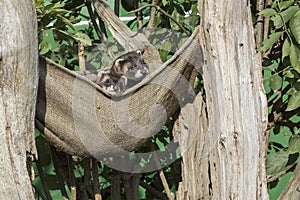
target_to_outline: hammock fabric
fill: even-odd
[[[201,49],[196,38],[198,27],[186,43],[178,50],[172,58],[165,63],[161,64],[158,53],[150,43],[144,38],[142,34],[136,34],[127,30],[131,35],[126,41],[131,41],[129,49],[145,48],[145,61],[150,64],[151,73],[141,82],[125,91],[123,95],[119,97],[112,97],[105,91],[86,77],[80,74],[65,68],[44,57],[40,57],[39,68],[39,84],[36,117],[36,125],[38,129],[42,131],[53,145],[60,150],[77,156],[104,155],[133,150],[145,142],[152,135],[158,132],[169,118],[180,107],[189,102],[193,101],[194,93],[192,86],[189,81],[195,79],[195,67],[201,66],[202,58]],[[115,37],[121,45],[125,43],[126,37],[122,34],[123,39]],[[111,31],[111,21],[108,25]],[[119,20],[117,18],[106,20]],[[153,63],[154,59],[158,63]],[[108,15],[114,15],[109,12]]]

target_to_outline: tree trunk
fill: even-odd
[[[203,69],[203,75],[206,97],[207,112],[203,111],[204,104],[199,97],[190,108],[182,108],[181,123],[177,136],[182,150],[188,149],[183,156],[183,181],[180,185],[177,198],[180,199],[268,199],[265,169],[265,132],[267,121],[267,103],[263,88],[261,61],[260,56],[256,54],[253,28],[251,17],[250,6],[246,0],[241,1],[231,0],[226,1],[212,0],[197,1],[201,20],[201,31],[199,35],[199,40],[203,48],[205,63]],[[193,141],[191,145],[187,147],[187,141]],[[198,127],[195,131],[194,125]]]
[[[28,174],[26,166],[27,152],[35,153],[34,132],[34,118],[38,79],[37,63],[38,59],[38,51],[37,26],[34,6],[32,0],[11,0],[7,1],[0,1],[0,100],[0,175],[1,180],[0,193],[1,199],[34,199],[31,183]]]

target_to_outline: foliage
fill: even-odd
[[[80,30],[74,25],[80,22],[82,18],[79,18],[81,9],[84,4],[84,0],[68,1],[55,1],[37,0],[35,1],[37,16],[38,26],[39,46],[40,54],[50,58],[51,59],[56,62],[73,70],[75,65],[79,63],[72,58],[77,58],[77,52],[78,44],[82,43],[85,45],[91,45],[91,40],[89,36],[92,30],[89,26],[85,29]]]
[[[270,19],[270,25],[268,37],[263,42],[259,50],[263,52],[264,83],[269,105],[269,131],[270,135],[269,146],[269,150],[267,160],[267,173],[270,178],[278,176],[292,171],[299,159],[300,147],[300,136],[299,132],[300,124],[300,119],[299,115],[300,111],[300,26],[300,9],[298,1],[289,0],[283,1],[273,0],[270,7],[263,10],[257,14]],[[274,188],[278,182],[278,178],[268,185],[270,189]]]
[[[85,57],[87,69],[96,69],[110,65],[115,57],[122,53],[123,49],[111,36],[107,30],[108,41],[104,41],[95,31],[95,28],[90,21],[92,17],[97,18],[95,12],[89,13],[87,7],[91,2],[87,0],[35,0],[38,22],[39,48],[40,54],[72,70],[78,70],[78,46],[81,42],[85,47]],[[81,191],[87,197],[92,199],[94,194],[93,179],[85,180],[85,169],[89,161],[55,151],[48,143],[45,137],[37,131],[36,134],[36,141],[39,157],[39,161],[35,161],[33,165],[36,177],[33,182],[36,193],[37,199],[41,198],[45,199],[48,191],[53,199],[61,199],[62,191],[60,184],[62,181],[66,192],[66,196],[71,197],[71,180],[75,181],[79,189],[77,196]],[[174,21],[157,11],[155,17],[153,28],[148,36],[149,41],[159,50],[162,60],[165,61],[185,42],[189,35],[183,33],[184,31]],[[180,0],[172,1],[159,1],[157,5],[176,20],[182,24],[191,33],[199,21],[197,13],[197,1]],[[110,199],[110,194],[111,178],[115,171],[99,163],[98,168],[99,181],[103,199]],[[181,177],[181,166],[180,159],[163,169],[171,190],[175,192]],[[157,149],[164,151],[164,147],[172,140],[172,131],[174,121],[164,127],[161,131],[151,139]],[[159,173],[156,171],[141,175],[141,180],[151,187],[163,194],[164,189],[159,177]],[[127,12],[137,8],[130,4],[130,1],[121,1],[120,13],[128,16]],[[148,24],[148,18],[150,14],[150,7],[146,7],[142,12],[143,19],[143,28],[139,31],[143,32]],[[140,187],[140,199],[153,199],[157,198],[150,191]],[[134,14],[130,15],[133,19],[125,22],[132,29],[137,29],[137,21]],[[146,158],[141,160],[141,164],[146,165],[154,158]],[[145,152],[151,152],[150,147],[146,145],[138,151]],[[144,5],[151,3],[149,0],[140,1]],[[59,175],[58,164],[63,171],[63,175]],[[114,1],[108,1],[113,8]],[[160,159],[167,160],[170,155],[166,155],[166,157]],[[124,188],[121,195],[125,196]]]

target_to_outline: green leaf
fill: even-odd
[[[178,47],[182,47],[184,45],[182,44],[186,44],[184,43],[189,39],[186,37],[182,37],[179,41],[178,43]]]
[[[163,7],[164,5],[165,7],[168,3],[168,1],[166,0],[162,0]]]
[[[75,39],[84,45],[86,45],[91,46],[92,44],[91,40],[88,35],[80,32],[77,32],[74,36]]]
[[[295,66],[293,66],[293,69],[297,71],[299,74],[300,72],[300,63],[299,63]]]
[[[271,34],[272,35],[268,36],[270,37],[264,40],[261,48],[258,49],[261,51],[266,51],[272,47],[275,42],[277,42],[282,34],[281,30],[280,32],[276,32]]]
[[[167,59],[167,57],[170,52],[172,47],[172,43],[170,41],[166,41],[160,46],[159,50],[160,56],[161,56],[163,61],[166,61]]]
[[[282,10],[283,10],[291,6],[294,2],[294,0],[290,0],[288,1],[284,1],[279,3],[279,9]]]
[[[60,15],[57,15],[57,17],[61,18],[63,22],[69,26],[72,30],[76,31],[75,27],[74,26],[71,21],[70,21],[66,18]]]
[[[59,9],[55,9],[56,12],[61,15],[71,14],[73,12],[65,9],[61,9],[57,8]]]
[[[43,55],[50,51],[52,47],[51,43],[50,43],[47,41],[44,40],[39,44],[40,54]]]
[[[299,10],[298,6],[292,6],[282,12],[277,14],[273,20],[274,22],[275,28],[278,29],[280,28],[289,21],[292,16],[298,11],[296,10]]]
[[[273,75],[270,79],[270,88],[275,91],[278,91],[282,86],[282,78],[277,74]]]
[[[285,79],[286,78],[291,78],[291,79],[295,78],[295,76],[291,71],[290,69],[285,69],[283,73]]]
[[[269,16],[275,15],[277,13],[276,10],[275,10],[271,8],[267,8],[263,10],[258,13],[258,15]]]
[[[291,50],[289,49],[291,49],[291,45],[289,41],[289,39],[285,39],[285,40],[282,47],[282,61],[286,56],[287,58],[290,54]]]
[[[44,167],[50,165],[51,163],[51,155],[49,146],[47,140],[42,135],[38,135],[40,136],[36,137],[36,144],[38,151],[39,149],[38,154],[39,158],[44,158],[40,160],[40,164]]]
[[[300,51],[298,47],[296,45],[292,44],[291,43],[290,52],[290,62],[293,68],[297,68],[297,65],[299,65],[299,57]]]
[[[286,111],[290,111],[296,109],[300,107],[300,91],[296,92],[296,93],[291,95],[288,101],[288,103]]]
[[[172,43],[169,41],[165,41],[160,48],[160,49],[164,50],[168,52],[170,52],[172,47]]]
[[[91,46],[92,43],[91,40],[88,35],[80,32],[78,32],[74,35],[71,34],[71,33],[57,29],[53,29],[59,33],[61,33],[63,35],[73,39],[73,40],[77,40],[75,41],[82,43],[83,45],[87,45]]]
[[[43,8],[44,6],[44,0],[35,0],[35,7],[38,8]]]
[[[64,3],[60,3],[58,2],[54,4],[53,7],[55,9],[63,8],[65,5]]]
[[[294,37],[298,44],[300,44],[300,11],[298,8],[298,11],[296,13],[291,19],[289,23],[291,31]]]
[[[267,156],[267,163],[266,167],[267,175],[270,175],[278,173],[283,171],[287,168],[286,167],[288,161],[289,155],[287,152],[278,152]]]
[[[292,154],[300,152],[300,137],[299,135],[297,136],[292,136],[289,142],[288,150],[287,150],[289,154]]]

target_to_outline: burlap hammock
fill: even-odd
[[[150,65],[150,74],[141,82],[129,89],[120,97],[112,97],[99,86],[86,77],[57,64],[46,58],[40,56],[39,69],[39,82],[36,117],[36,127],[43,132],[51,143],[60,150],[78,156],[104,155],[124,151],[132,151],[146,141],[151,135],[156,134],[179,107],[194,100],[194,92],[189,80],[194,79],[196,72],[202,61],[201,49],[196,38],[198,27],[193,34],[183,46],[166,63],[160,64],[159,54],[143,35],[132,32],[128,29],[124,30],[124,26],[118,18],[112,17],[113,13],[107,13],[106,19],[109,28],[114,36],[123,47],[128,50],[141,48],[145,49],[144,57],[146,62]],[[112,12],[104,8],[108,12]]]

